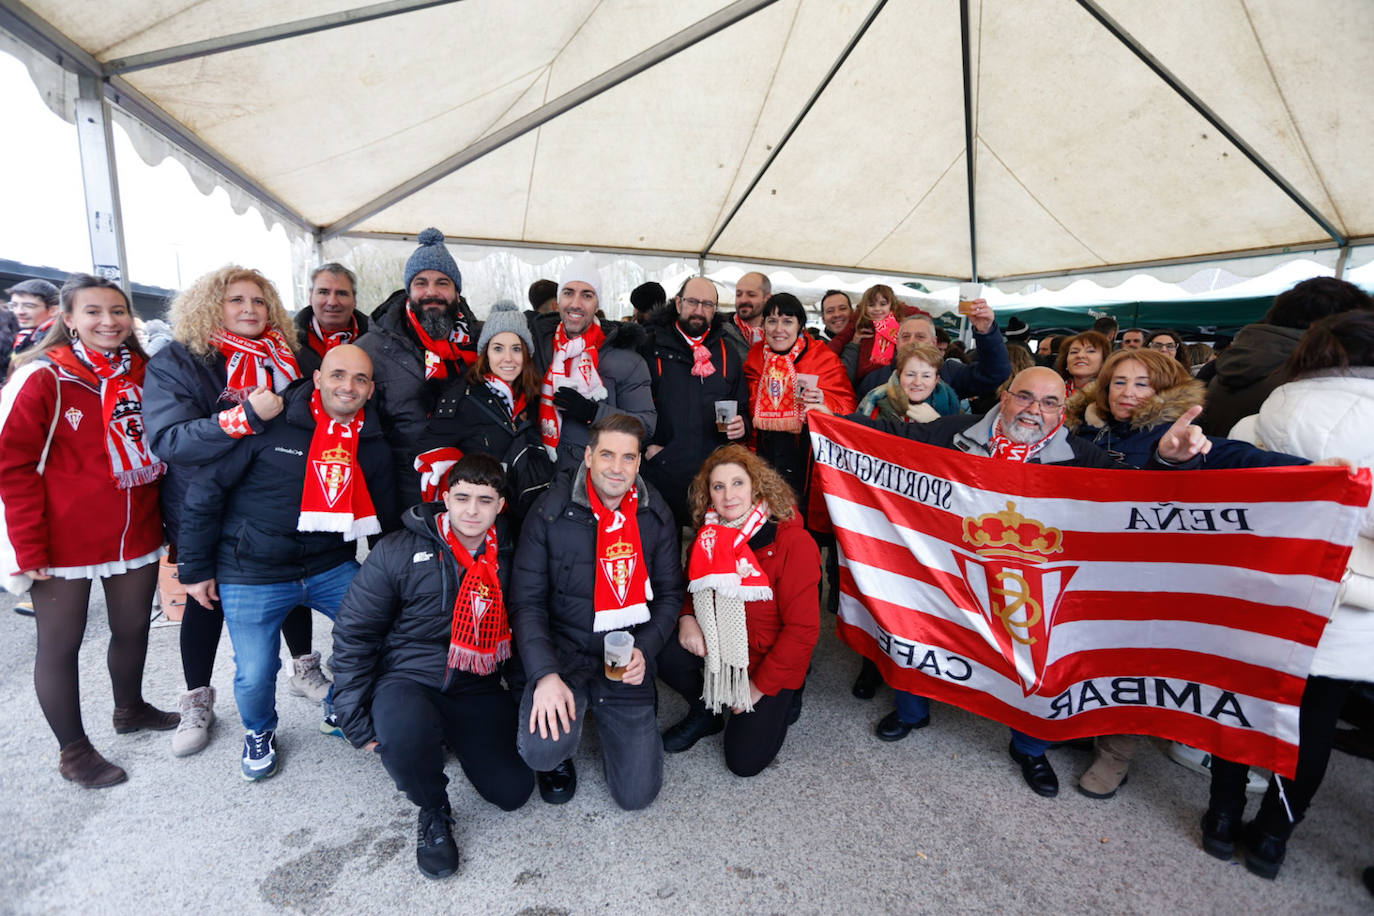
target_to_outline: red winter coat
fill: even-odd
[[[819,604],[820,554],[815,542],[803,527],[799,515],[778,524],[773,541],[765,546],[751,546],[773,590],[773,599],[746,602],[745,608],[749,650],[749,679],[751,684],[766,695],[773,696],[783,689],[796,689],[802,686],[819,634]],[[684,614],[694,613],[689,594],[684,607]]]
[[[119,490],[110,472],[98,379],[86,369],[81,378],[43,358],[22,366],[4,386],[0,399],[0,574],[13,575],[33,569],[83,567],[134,559],[151,554],[162,545],[157,483]],[[131,378],[141,385],[145,363],[135,355]],[[36,470],[51,428],[52,436],[42,477]]]

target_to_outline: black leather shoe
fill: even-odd
[[[537,782],[541,798],[548,804],[555,805],[567,803],[574,797],[577,785],[577,776],[573,761],[570,758],[557,765],[553,770],[537,772]]]
[[[874,734],[882,741],[893,742],[903,739],[912,731],[926,727],[931,722],[928,715],[916,723],[907,723],[900,720],[898,712],[894,710],[879,720],[874,729]]]
[[[453,819],[447,803],[441,808],[422,809],[419,813],[417,847],[417,866],[426,877],[437,879],[451,876],[458,868],[460,857],[452,832]]]
[[[1261,828],[1258,822],[1252,822],[1244,827],[1244,862],[1248,871],[1260,877],[1270,880],[1275,880],[1286,855],[1287,837],[1268,832]]]
[[[663,732],[662,739],[664,750],[668,753],[679,753],[689,749],[702,738],[721,732],[724,728],[723,715],[709,713],[704,706],[690,708],[686,717]]]
[[[865,658],[862,663],[861,671],[853,684],[851,692],[854,697],[865,700],[874,698],[878,687],[882,682],[881,672],[871,660]]]
[[[1242,811],[1228,812],[1217,811],[1209,808],[1202,818],[1202,849],[1213,857],[1226,861],[1233,859],[1237,837],[1241,831]]]
[[[787,719],[787,725],[790,727],[794,725],[799,721],[803,708],[804,691],[801,689],[794,691]]]
[[[1012,759],[1019,764],[1026,784],[1037,794],[1050,799],[1058,795],[1059,787],[1057,776],[1045,755],[1031,756],[1017,751],[1014,746],[1009,745],[1009,752]]]

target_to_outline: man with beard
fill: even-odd
[[[741,360],[746,360],[749,349],[763,340],[763,307],[771,295],[771,282],[767,276],[758,272],[750,272],[741,276],[736,283],[735,296],[736,311],[731,315],[723,316],[728,320],[725,326],[727,338],[736,348]]]
[[[355,342],[369,330],[368,317],[356,311],[356,276],[341,264],[331,262],[317,267],[311,274],[309,307],[299,310],[294,320],[301,346],[296,358],[303,377],[310,374],[320,366],[323,356],[335,346]]]
[[[592,424],[614,413],[627,413],[637,418],[650,436],[655,431],[656,415],[648,370],[640,353],[648,336],[643,327],[631,322],[601,321],[596,314],[601,304],[599,272],[590,253],[581,253],[565,268],[559,283],[558,313],[538,316],[532,323],[535,363],[542,377],[538,416],[542,441],[560,472],[570,472],[581,463]]]
[[[418,235],[419,246],[406,262],[404,275],[405,289],[398,290],[373,311],[371,328],[357,343],[374,361],[375,398],[382,410],[397,480],[397,491],[404,506],[421,500],[420,480],[414,459],[426,446],[430,418],[452,418],[465,387],[464,376],[476,357],[475,343],[480,329],[461,292],[462,278],[456,263],[444,246],[444,237],[436,228],[428,228]]]
[[[653,339],[646,354],[659,421],[641,473],[665,497],[680,527],[691,525],[687,504],[687,486],[706,457],[718,446],[745,437],[748,396],[741,358],[725,339],[725,319],[716,312],[718,296],[714,283],[703,277],[688,278],[673,302],[676,313],[664,312],[650,323]],[[734,415],[722,432],[718,426],[716,406],[720,401],[734,404]]]
[[[1065,384],[1056,372],[1047,367],[1032,367],[1017,374],[1000,397],[1000,405],[982,416],[960,414],[923,423],[901,423],[868,419],[857,413],[848,418],[898,436],[983,457],[1023,462],[1077,467],[1128,468],[1082,437],[1069,435],[1064,427]],[[1145,469],[1192,468],[1211,445],[1199,427],[1189,424],[1202,411],[1200,407],[1188,410],[1158,442],[1156,453]],[[1012,729],[1009,754],[1020,767],[1026,784],[1037,794],[1049,798],[1058,794],[1058,779],[1044,753],[1051,743]],[[895,691],[896,709],[877,723],[875,733],[881,741],[897,741],[930,723],[928,699],[906,691]]]

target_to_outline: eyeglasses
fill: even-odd
[[[1159,341],[1154,341],[1149,344],[1149,348],[1162,351],[1177,351],[1179,345],[1173,342],[1167,343]]]
[[[680,302],[690,308],[703,308],[716,309],[718,302],[713,300],[702,300],[690,297],[680,297]]]
[[[1023,410],[1038,404],[1042,411],[1053,413],[1059,411],[1063,406],[1063,400],[1055,396],[1048,396],[1037,398],[1025,390],[1010,393],[1012,399],[1017,406]]]

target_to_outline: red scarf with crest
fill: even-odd
[[[753,420],[756,428],[766,430],[799,432],[803,426],[801,405],[796,396],[797,374],[795,362],[806,347],[806,334],[802,332],[788,353],[778,353],[765,346],[763,356],[763,367],[755,394],[753,408]]]
[[[474,558],[461,543],[451,529],[447,513],[440,512],[437,523],[440,536],[444,539],[463,572],[452,612],[447,668],[487,676],[496,672],[500,663],[511,657],[511,634],[498,575],[498,542],[494,525],[486,532],[481,555]]]
[[[591,400],[601,400],[607,398],[607,391],[602,383],[598,370],[600,346],[605,342],[605,335],[600,325],[594,322],[578,337],[569,338],[560,321],[554,334],[550,364],[541,384],[539,411],[541,439],[550,456],[556,458],[556,452],[561,433],[561,417],[554,406],[553,397],[559,388],[570,387]]]
[[[637,490],[632,486],[622,498],[617,509],[609,509],[603,506],[595,491],[588,472],[586,479],[587,497],[596,522],[595,557],[595,576],[593,598],[594,618],[593,631],[600,632],[623,629],[648,621],[650,613],[647,603],[653,596],[647,573],[637,519]]]
[[[354,341],[358,336],[358,324],[356,316],[350,316],[350,325],[342,330],[328,334],[322,331],[313,313],[307,327],[307,345],[322,358],[334,347]]]
[[[292,381],[300,377],[300,371],[293,352],[282,333],[275,328],[269,328],[260,338],[245,338],[221,328],[212,335],[210,342],[225,357],[227,378],[226,391],[230,398],[239,402],[244,401],[251,392],[264,385],[279,393]]]
[[[424,350],[424,375],[426,380],[450,377],[450,364],[455,364],[454,375],[460,375],[477,356],[466,325],[462,317],[455,317],[454,328],[446,339],[436,341],[424,330],[408,300],[404,309],[410,326]]]
[[[55,348],[47,354],[54,364],[77,378],[89,379],[92,374],[98,382],[106,449],[111,476],[120,490],[154,482],[166,471],[166,465],[151,453],[147,443],[142,404],[142,386],[147,363],[123,345],[111,354],[88,348],[79,340],[74,340],[68,348]],[[69,407],[67,421],[75,416],[79,423],[80,411]]]
[[[876,365],[886,365],[891,363],[895,355],[898,328],[900,324],[894,314],[890,313],[883,318],[872,323],[874,334],[871,350],[870,362]]]
[[[364,414],[361,408],[348,424],[340,423],[329,416],[322,407],[321,395],[318,389],[312,393],[310,408],[316,424],[306,458],[306,468],[297,530],[304,532],[333,532],[342,534],[347,542],[363,536],[380,533],[380,527],[357,456],[359,434],[364,422]]]

